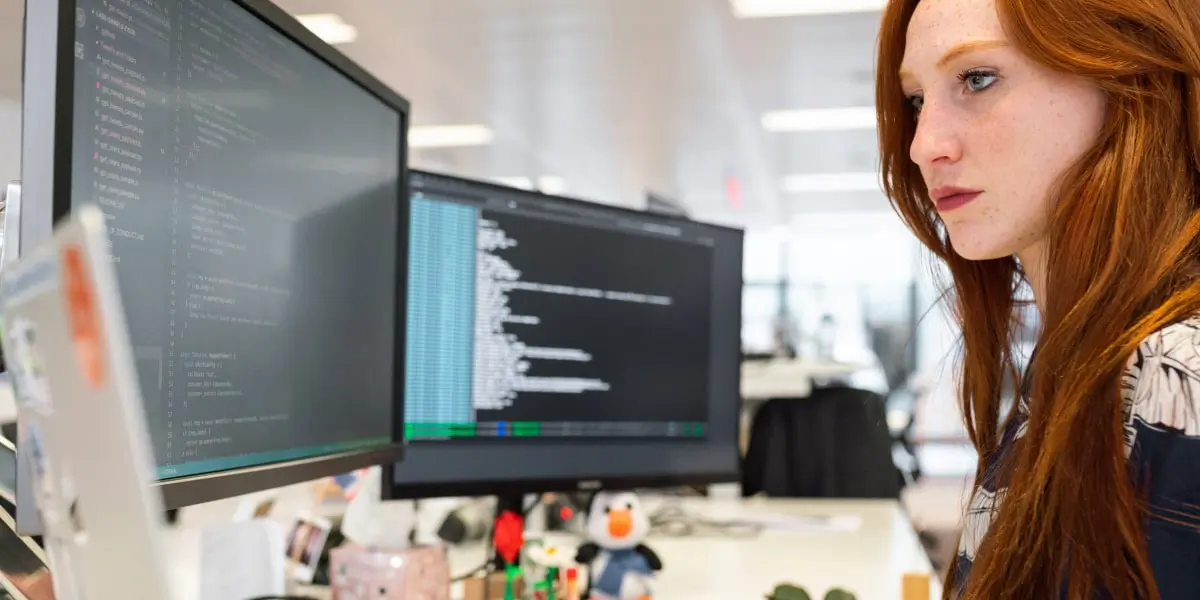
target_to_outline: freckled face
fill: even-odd
[[[1091,81],[1047,69],[1011,46],[999,20],[994,0],[921,0],[910,22],[901,70],[902,88],[918,110],[918,129],[910,147],[910,158],[918,165],[955,250],[966,259],[981,260],[1021,254],[1044,242],[1055,186],[1066,170],[1094,145],[1105,120],[1106,102],[1103,92]]]

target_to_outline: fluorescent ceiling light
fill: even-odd
[[[859,191],[881,191],[881,176],[876,172],[870,172],[852,173],[834,173],[791,175],[785,178],[783,186],[785,191],[789,193],[813,193]]]
[[[862,107],[852,107],[817,109],[772,111],[764,114],[761,119],[762,126],[765,130],[773,132],[806,131],[831,131],[865,129],[874,129],[876,125],[876,112],[872,105]]]
[[[508,186],[526,190],[537,190],[547,194],[561,194],[565,188],[565,182],[562,177],[552,176],[544,176],[537,178],[536,187],[533,180],[527,177],[517,176],[511,176],[509,177],[497,177],[493,179],[497,182]]]
[[[730,0],[734,15],[739,19],[832,14],[881,11],[886,4],[886,0]]]
[[[490,144],[493,139],[493,132],[488,128],[481,125],[446,125],[442,126],[426,126],[410,128],[408,139],[411,148],[432,148],[477,146]]]
[[[296,18],[301,24],[328,44],[335,45],[353,43],[357,38],[357,28],[346,23],[339,15],[331,13],[320,13],[318,14],[307,14],[297,15]]]

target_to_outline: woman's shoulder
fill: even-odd
[[[1124,430],[1126,449],[1135,482],[1146,485],[1150,515],[1146,532],[1155,575],[1162,598],[1196,597],[1200,579],[1195,560],[1200,548],[1200,512],[1197,508],[1200,497],[1200,315],[1162,328],[1144,339],[1129,362],[1123,393],[1125,404]]]
[[[1140,349],[1147,350],[1170,348],[1181,349],[1185,347],[1195,350],[1200,341],[1200,313],[1186,319],[1164,326],[1143,339],[1140,345]]]
[[[1146,337],[1129,360],[1123,380],[1122,393],[1125,401],[1127,429],[1139,424],[1152,429],[1173,432],[1200,439],[1200,314],[1184,320],[1168,325]]]

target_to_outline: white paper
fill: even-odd
[[[799,533],[849,533],[861,529],[862,521],[860,517],[852,515],[813,516],[777,515],[763,515],[739,518],[735,521],[760,528],[764,532]]]
[[[381,501],[381,476],[380,467],[376,466],[370,468],[363,478],[360,489],[348,506],[341,522],[341,533],[349,540],[365,547],[390,550],[398,550],[407,549],[410,545],[410,536],[416,523],[416,513],[415,504],[411,501]]]
[[[265,519],[218,524],[204,528],[201,543],[200,600],[224,600],[284,595],[286,591],[285,533],[280,523]]]

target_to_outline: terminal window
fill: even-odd
[[[392,441],[390,367],[353,372],[320,355],[320,348],[338,347],[338,338],[313,315],[336,315],[335,287],[351,287],[364,304],[394,297],[394,262],[387,261],[387,248],[395,243],[396,204],[400,187],[399,114],[234,2],[223,0],[76,0],[72,201],[98,204],[108,219],[112,255],[125,308],[160,479],[372,447]],[[343,333],[356,339],[355,350],[390,365],[394,340],[376,324],[349,325]],[[375,245],[359,270],[329,279],[330,267],[313,258],[346,245]],[[328,390],[341,391],[346,401],[330,402]],[[354,223],[380,223],[347,230]]]
[[[710,241],[617,225],[612,219],[590,219],[582,213],[552,209],[554,200],[535,198],[503,201],[415,184],[411,214],[406,391],[406,437],[412,440],[500,438],[597,437],[704,437],[707,418],[713,249]]]

